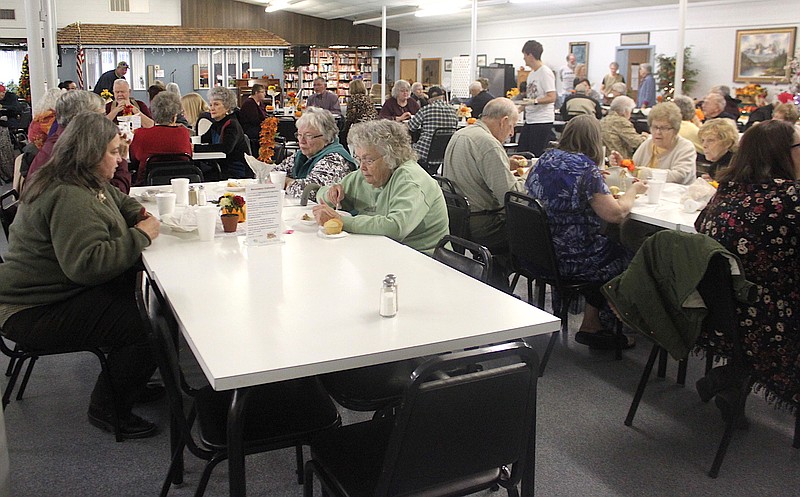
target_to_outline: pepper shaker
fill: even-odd
[[[189,187],[188,196],[188,204],[191,205],[197,205],[198,203],[198,199],[197,192],[192,185]]]
[[[380,315],[384,317],[393,317],[397,314],[398,308],[398,292],[395,275],[391,274],[387,274],[383,281],[380,298]]]

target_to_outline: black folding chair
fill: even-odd
[[[546,212],[538,200],[518,192],[507,192],[505,196],[506,216],[506,224],[513,278],[511,288],[515,288],[521,276],[526,277],[528,288],[528,302],[533,304],[533,281],[537,284],[537,307],[544,309],[546,285],[549,285],[554,293],[560,297],[560,305],[552,310],[561,320],[561,332],[568,332],[569,305],[585,289],[597,284],[596,282],[569,280],[562,277],[558,268],[558,260],[553,243]],[[551,337],[541,363],[541,375],[543,373],[557,339],[559,332],[554,332]],[[616,348],[616,359],[621,358],[621,345]],[[621,327],[616,331],[621,335]]]
[[[306,463],[304,497],[313,497],[313,475],[319,478],[324,494],[340,497],[413,495],[431,497],[465,495],[499,486],[506,489],[510,497],[519,497],[517,486],[521,483],[523,497],[532,497],[534,492],[535,456],[536,394],[538,362],[535,352],[524,343],[516,342],[438,356],[427,361],[414,372],[396,416],[347,425],[321,434],[311,442],[311,460]],[[485,368],[476,372],[470,367],[478,362]]]
[[[455,186],[451,180],[443,176],[436,174],[431,176],[438,182],[443,191],[448,191],[454,194],[456,193]]]
[[[436,128],[433,133],[430,146],[428,153],[427,160],[421,162],[422,167],[432,175],[437,173],[438,170],[443,163],[446,148],[452,136],[458,130],[455,128]]]
[[[172,484],[181,481],[182,459],[186,447],[194,456],[207,461],[194,496],[203,496],[213,468],[227,458],[227,416],[232,392],[216,392],[208,385],[194,392],[189,403],[182,390],[183,381],[174,340],[175,333],[162,315],[153,319],[154,329],[152,335],[153,347],[168,396],[172,417],[179,440],[174,449],[168,472],[160,493],[162,497],[167,495]],[[245,408],[243,433],[246,455],[292,447],[296,448],[298,482],[302,484],[303,470],[302,444],[308,444],[313,436],[340,425],[338,411],[314,377],[258,386],[244,391],[248,403]]]
[[[451,235],[446,235],[437,245],[433,254],[433,258],[476,279],[488,284],[492,268],[492,254],[487,248],[474,242]],[[473,257],[464,256],[465,250],[469,250]],[[447,248],[448,242],[453,247],[453,251]]]
[[[470,229],[469,224],[470,210],[469,203],[466,197],[451,192],[447,190],[442,190],[447,208],[449,220],[449,228],[450,234],[454,235],[460,238],[466,239],[470,239]]]
[[[165,185],[170,184],[170,180],[174,178],[188,178],[191,183],[200,183],[204,181],[204,176],[200,168],[196,166],[189,154],[160,154],[149,157],[146,163],[146,170],[147,174],[146,185]]]

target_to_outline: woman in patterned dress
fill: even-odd
[[[300,198],[307,184],[314,184],[324,186],[338,183],[346,175],[356,169],[355,161],[347,150],[340,144],[338,136],[339,130],[332,114],[324,109],[309,107],[296,122],[299,150],[274,167],[276,171],[287,171],[286,188],[286,194]],[[309,199],[316,200],[316,192],[310,192]]]
[[[357,123],[377,119],[377,113],[375,107],[367,93],[366,87],[362,80],[355,80],[350,83],[349,89],[350,95],[347,106],[344,128],[340,135],[342,144],[347,145],[347,135],[351,126]]]
[[[613,197],[597,165],[603,161],[601,135],[599,121],[593,116],[581,115],[572,119],[567,123],[557,148],[546,151],[529,174],[526,185],[529,195],[541,201],[546,210],[561,274],[568,279],[596,282],[597,285],[584,292],[586,303],[583,320],[575,341],[597,348],[616,348],[615,335],[611,330],[603,330],[598,311],[606,304],[599,290],[601,285],[623,271],[630,259],[623,247],[603,234],[601,228],[602,221],[620,224],[632,209],[636,194],[646,192],[646,186],[639,182],[633,183],[618,200]]]
[[[797,250],[800,239],[800,193],[798,189],[800,174],[800,134],[788,123],[774,120],[762,123],[749,129],[741,139],[738,150],[728,168],[719,172],[719,190],[695,222],[698,232],[706,233],[739,257],[744,265],[746,278],[757,285],[758,299],[754,305],[740,304],[737,309],[746,360],[755,372],[755,379],[769,401],[792,410],[797,409],[800,399],[800,257]],[[721,354],[730,354],[732,348],[721,335],[701,336],[701,344],[710,345]]]

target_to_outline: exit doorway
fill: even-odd
[[[656,69],[654,63],[654,46],[630,46],[628,47],[617,47],[616,52],[616,61],[619,65],[621,75],[622,73],[628,85],[628,95],[636,102],[638,98],[639,78],[638,72],[640,64],[647,63],[653,65],[654,74]]]

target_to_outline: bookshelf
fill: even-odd
[[[326,78],[328,89],[338,95],[341,103],[343,104],[349,94],[349,85],[352,80],[361,77],[368,91],[372,85],[372,55],[370,50],[319,48],[311,48],[310,57],[310,64],[306,66],[301,66],[296,69],[285,69],[284,74],[285,91],[296,91],[301,98],[309,96],[313,91],[313,80],[318,77]]]

